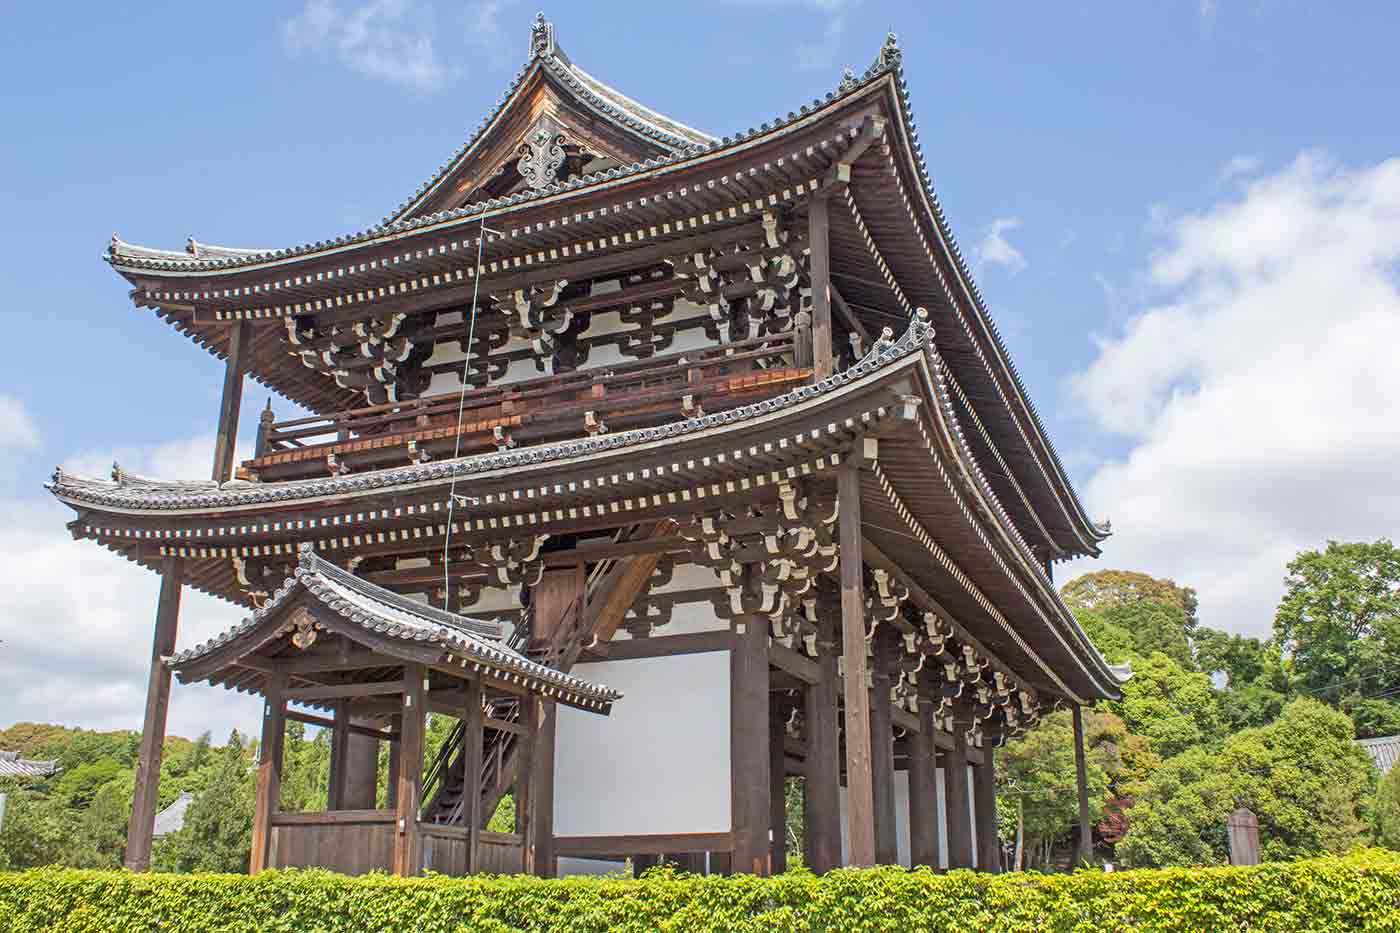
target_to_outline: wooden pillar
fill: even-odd
[[[974,803],[976,815],[976,838],[978,870],[997,874],[1001,869],[1001,854],[996,805],[996,789],[992,747],[983,743],[983,763],[974,767]]]
[[[480,834],[483,827],[481,774],[483,765],[484,733],[483,688],[479,678],[467,681],[462,714],[463,728],[463,823],[468,831],[467,872],[478,872],[480,865]]]
[[[531,697],[526,702],[535,709],[537,718],[533,742],[534,748],[532,757],[530,803],[533,808],[529,840],[531,873],[541,877],[554,877],[557,873],[557,860],[554,854],[554,784],[557,714],[557,703]]]
[[[272,866],[272,816],[278,812],[286,726],[285,712],[286,704],[285,695],[286,675],[278,673],[269,673],[266,678],[264,715],[259,749],[249,873],[254,874]]]
[[[161,568],[161,585],[154,632],[148,681],[148,687],[125,858],[125,866],[133,871],[147,871],[149,867],[155,817],[158,803],[158,788],[171,685],[171,674],[161,659],[174,654],[184,568],[183,561],[177,558],[165,558]]]
[[[396,820],[392,866],[392,873],[403,876],[416,875],[419,869],[418,822],[420,803],[423,749],[425,726],[425,666],[419,663],[404,664],[404,684],[401,735],[398,745],[395,804]]]
[[[852,459],[841,465],[838,476],[839,569],[841,589],[845,714],[848,842],[850,865],[866,867],[876,864],[876,856],[870,706],[867,678],[861,525],[859,460]]]
[[[871,704],[870,719],[875,842],[875,855],[877,864],[897,864],[898,858],[896,811],[894,793],[894,748],[888,642],[877,635],[871,675]]]
[[[1093,858],[1093,850],[1089,811],[1082,706],[1075,703],[1072,708],[1073,738],[1074,742],[1078,804],[1078,824],[1079,836],[1077,861],[1081,863],[1091,862]]]
[[[537,705],[533,697],[527,695],[519,698],[520,708],[519,723],[524,731],[517,737],[520,759],[520,763],[514,786],[514,797],[516,820],[515,831],[521,837],[522,849],[522,869],[525,874],[534,874],[534,865],[532,840],[534,811],[532,798],[534,786],[531,776],[533,771],[538,725],[538,714]]]
[[[234,466],[237,431],[241,407],[243,379],[247,368],[246,355],[251,339],[251,325],[245,320],[229,326],[225,371],[216,436],[212,479],[218,483],[232,479]]]
[[[819,195],[811,201],[808,216],[809,226],[810,272],[812,303],[811,339],[814,374],[817,379],[826,378],[834,373],[830,276],[829,237],[829,204],[827,198]]]
[[[785,750],[786,724],[779,708],[770,698],[769,763],[770,790],[769,795],[770,817],[769,821],[771,838],[770,851],[770,864],[773,875],[786,871],[786,781]]]
[[[935,723],[935,703],[922,694],[919,698],[920,731],[908,734],[909,762],[908,767],[909,789],[909,819],[911,866],[916,867],[921,865],[935,868],[939,866],[939,844],[941,817],[939,812],[936,781],[936,754],[934,741]]]
[[[402,726],[403,718],[401,714],[393,714],[387,717],[387,724],[390,732],[396,737],[388,740],[386,792],[386,806],[391,809],[396,808],[400,769],[400,753],[402,738]],[[377,802],[377,761],[376,763],[376,804]]]
[[[973,867],[973,846],[967,768],[966,723],[955,719],[953,734],[953,749],[943,754],[947,833],[948,865],[950,869]]]
[[[350,731],[345,742],[346,752],[342,758],[344,778],[339,783],[338,809],[354,810],[359,809],[377,808],[379,739]],[[376,719],[352,718],[347,715],[347,721],[358,726],[377,729],[381,728],[382,723]],[[393,788],[389,792],[389,806],[393,804]]]
[[[330,811],[345,809],[343,802],[345,795],[350,737],[348,707],[346,701],[342,700],[336,702],[333,706],[334,725],[332,731],[326,809]]]
[[[826,611],[819,622],[818,661],[821,679],[805,689],[805,719],[807,744],[805,766],[804,809],[804,832],[808,868],[819,874],[840,867],[841,861],[839,710],[838,704],[839,686],[838,655],[840,648],[836,621],[830,611]]]
[[[769,715],[768,623],[766,618],[754,615],[736,615],[732,621],[730,704],[731,724],[731,815],[734,847],[732,865],[733,872],[766,875],[770,873],[770,788]]]

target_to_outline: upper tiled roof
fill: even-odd
[[[22,758],[19,751],[0,751],[0,777],[46,777],[55,774],[58,770],[56,761],[30,760]]]
[[[172,804],[156,814],[153,833],[153,838],[159,838],[182,829],[184,825],[186,813],[193,799],[193,794],[183,791]]]
[[[1356,744],[1369,754],[1382,776],[1386,774],[1400,761],[1400,735],[1357,740]]]
[[[501,624],[456,615],[394,593],[362,579],[317,556],[309,545],[302,545],[298,569],[283,584],[268,603],[244,621],[211,640],[166,659],[166,664],[176,670],[254,631],[302,588],[341,618],[374,633],[407,642],[440,646],[447,653],[477,664],[501,676],[525,683],[537,692],[557,694],[562,701],[592,709],[605,710],[622,695],[616,690],[588,682],[529,659],[506,644]]]

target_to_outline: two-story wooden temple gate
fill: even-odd
[[[113,242],[107,259],[131,285],[133,300],[227,361],[212,480],[165,482],[114,471],[109,481],[56,473],[51,491],[77,513],[69,528],[163,575],[127,864],[147,866],[170,673],[264,694],[269,709],[254,865],[319,863],[352,835],[380,856],[339,868],[458,871],[518,866],[542,873],[602,870],[664,857],[694,868],[765,873],[785,867],[784,780],[802,778],[807,865],[892,863],[998,867],[993,749],[1055,705],[1117,696],[1119,682],[1055,594],[1052,562],[1096,551],[1107,532],[1087,520],[962,261],[923,165],[893,36],[865,74],[763,128],[717,140],[626,99],[572,63],[541,18],[532,30],[529,62],[477,134],[389,219],[366,232],[272,253],[190,243],[182,253]],[[274,764],[283,716],[331,728],[335,774],[325,815],[277,813]],[[175,654],[179,593],[187,585],[259,610],[206,654]],[[235,467],[236,432],[245,375],[310,411],[283,422],[264,410],[253,458]],[[420,774],[424,709],[461,720],[442,754]],[[329,576],[355,592],[348,614],[302,593],[306,576]],[[376,809],[375,748],[388,740],[396,766],[390,810]],[[497,800],[514,789],[518,833],[504,840],[482,833]],[[483,669],[460,673],[462,639],[480,648]],[[1091,839],[1081,799],[1081,844]]]

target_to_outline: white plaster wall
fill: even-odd
[[[585,679],[620,689],[624,695],[607,717],[560,707],[557,735],[555,785],[555,832],[560,835],[594,835],[725,832],[731,828],[729,725],[729,657],[727,651],[669,657],[579,664],[574,672]]]
[[[912,858],[909,828],[909,788],[908,771],[895,771],[894,780],[897,844],[897,857],[900,865],[910,867]],[[848,824],[847,819],[847,789],[843,786],[840,791],[841,837],[841,856],[843,863],[849,863],[850,857]],[[946,868],[948,863],[946,827],[946,820],[939,820],[938,855],[939,867]],[[943,769],[938,768],[935,775],[936,801],[937,813],[946,813]]]

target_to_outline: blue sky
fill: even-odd
[[[922,141],[943,203],[1052,437],[1095,513],[1116,523],[1102,566],[1133,566],[1199,586],[1208,625],[1265,633],[1288,554],[1328,539],[1390,534],[1400,508],[1383,506],[1393,450],[1381,436],[1396,320],[1397,167],[1398,9],[1391,3],[1349,3],[1330,9],[1290,2],[900,4],[850,0],[741,0],[711,4],[555,4],[545,8],[562,48],[598,78],[684,122],[721,135],[755,126],[835,87],[846,64],[863,71],[889,29],[898,33]],[[43,565],[9,571],[29,594],[0,606],[11,676],[51,676],[67,662],[22,633],[35,625],[85,627],[83,608],[101,604],[104,638],[145,646],[156,582],[124,568],[105,584],[81,582],[117,558],[39,536],[65,521],[37,488],[57,462],[97,467],[117,453],[136,467],[204,476],[221,367],[126,299],[126,286],[99,258],[109,236],[179,249],[187,235],[221,245],[279,247],[363,229],[389,213],[467,137],[523,62],[535,7],[503,0],[289,0],[283,3],[139,4],[10,5],[0,39],[1,145],[0,283],[9,351],[0,379],[0,494],[14,515],[0,553],[48,553]],[[75,704],[71,716],[93,722],[136,720],[125,688],[101,711]],[[112,669],[113,681],[142,676],[144,646]],[[265,395],[252,387],[245,398],[245,438]],[[8,715],[0,698],[0,721],[38,715],[36,694]]]

